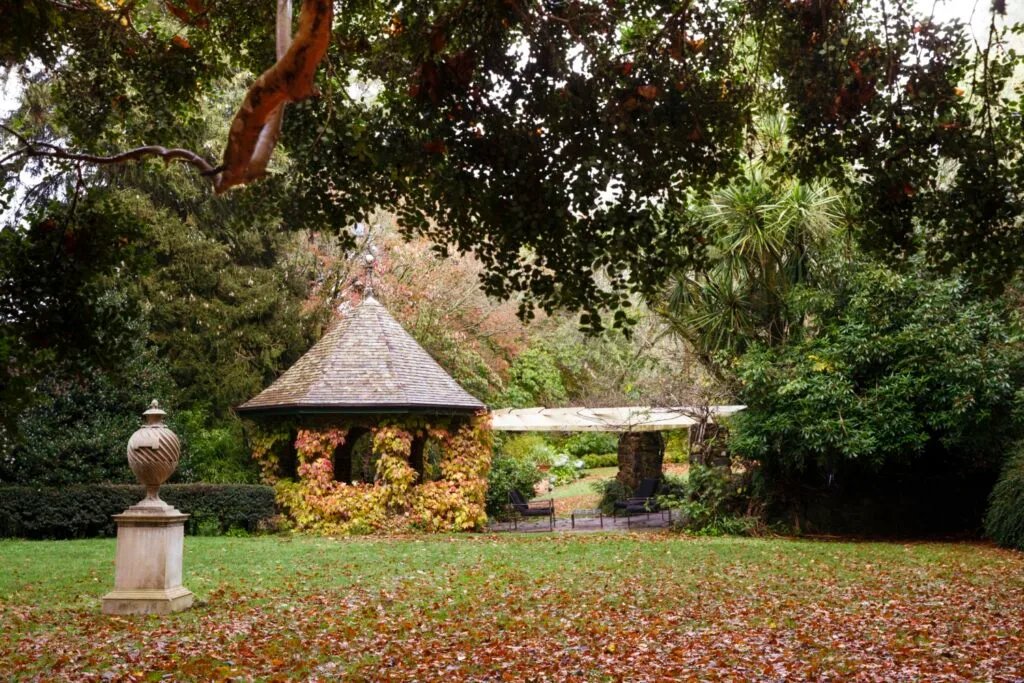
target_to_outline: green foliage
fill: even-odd
[[[592,469],[608,467],[618,467],[618,457],[616,453],[606,453],[604,454],[587,454],[581,456],[585,466],[588,469]]]
[[[573,458],[564,453],[557,453],[552,460],[550,470],[546,473],[553,485],[557,487],[565,486],[577,480],[583,476],[584,460]]]
[[[55,203],[32,215],[30,225],[0,230],[0,346],[5,352],[7,381],[0,383],[0,421],[11,433],[17,432],[16,422],[22,411],[49,390],[36,384],[50,378],[108,371],[116,373],[121,365],[132,362],[144,349],[138,342],[149,332],[140,303],[125,292],[127,278],[122,275],[123,259],[135,260],[148,231],[144,222],[108,192],[96,191],[83,198],[74,214],[68,206]]]
[[[747,473],[736,474],[728,467],[709,467],[697,465],[690,468],[687,478],[671,478],[659,492],[659,505],[673,509],[678,515],[673,524],[676,528],[702,535],[716,536],[723,535],[751,535],[762,526],[757,518],[746,514],[749,504],[749,477]]]
[[[155,264],[128,263],[130,270],[141,274],[131,291],[145,305],[151,329],[150,337],[165,356],[184,403],[212,413],[217,419],[226,417],[230,409],[259,392],[310,347],[325,323],[325,306],[308,306],[307,262],[295,253],[299,246],[295,236],[281,231],[284,207],[279,204],[284,188],[265,184],[262,196],[234,192],[230,198],[213,199],[188,184],[178,187],[152,187],[144,176],[131,183],[147,193],[135,203],[135,211],[152,225],[154,242],[144,255]],[[183,215],[171,210],[175,206],[187,207]]]
[[[525,432],[504,436],[496,446],[495,453],[503,457],[521,462],[531,463],[535,465],[551,465],[555,455],[555,450],[549,442],[542,434],[533,432]]]
[[[601,496],[598,506],[602,509],[605,514],[612,514],[614,510],[614,503],[618,501],[623,500],[629,495],[622,483],[615,477],[598,480],[592,483],[592,489]]]
[[[706,226],[711,242],[707,269],[685,271],[672,279],[665,301],[658,308],[672,331],[690,344],[707,367],[722,372],[718,366],[757,342],[769,346],[784,343],[791,334],[798,332],[804,321],[789,301],[794,288],[810,284],[822,286],[843,259],[841,232],[848,222],[846,201],[832,186],[824,182],[805,183],[778,170],[788,149],[784,117],[766,117],[760,127],[770,131],[760,142],[770,150],[747,165],[744,175],[725,187],[712,192],[706,201],[689,210],[700,224]]]
[[[39,486],[61,486],[84,483],[127,483],[135,480],[127,464],[125,449],[129,437],[140,425],[140,414],[156,396],[173,406],[174,390],[165,367],[152,350],[137,342],[138,355],[126,359],[120,368],[108,371],[91,365],[66,363],[52,366],[46,378],[36,383],[33,405],[21,412],[15,423],[16,435],[5,452],[0,452],[0,483]]]
[[[568,397],[562,379],[562,375],[555,358],[548,350],[542,347],[534,347],[523,351],[514,361],[510,369],[506,389],[497,399],[496,406],[519,408],[538,406],[557,406],[564,405]]]
[[[985,521],[985,533],[1002,546],[1024,550],[1024,449],[1019,442],[1004,464],[1002,473],[991,494],[989,501],[989,506]]]
[[[705,258],[705,226],[682,210],[732,174],[763,132],[751,128],[755,112],[788,111],[792,117],[793,154],[785,162],[800,178],[827,178],[862,195],[867,227],[860,241],[880,252],[902,257],[920,247],[943,269],[968,263],[972,275],[997,285],[1018,272],[1021,162],[1020,98],[1006,87],[1020,56],[1007,49],[994,19],[991,49],[977,50],[962,22],[937,22],[914,4],[867,0],[855,3],[694,2],[670,12],[654,0],[536,6],[428,1],[406,4],[362,3],[337,14],[327,64],[317,78],[324,96],[289,107],[283,140],[295,186],[291,227],[345,226],[381,205],[398,211],[403,231],[481,255],[484,287],[492,296],[528,292],[522,307],[583,309],[583,323],[598,328],[605,310],[625,326],[630,293],[657,294],[671,274],[692,271]],[[108,11],[99,5],[18,0],[7,5],[0,34],[0,61],[18,70],[40,62],[46,67],[33,77],[34,104],[13,118],[14,128],[31,137],[101,153],[143,144],[196,147],[200,155],[218,156],[232,106],[224,106],[219,131],[202,136],[201,101],[223,94],[228,74],[256,75],[273,62],[273,8],[241,0],[219,0],[185,23],[170,15],[161,0],[140,0]],[[374,83],[373,97],[352,97],[351,83]],[[175,172],[150,163],[145,172],[164,179]],[[16,176],[25,166],[17,156],[3,168]],[[84,175],[83,182],[102,186],[106,174]],[[74,183],[73,167],[52,174]]]
[[[182,457],[178,470],[180,478],[187,481],[221,484],[226,483],[239,483],[248,484],[257,483],[259,476],[257,465],[245,444],[241,422],[236,419],[226,421],[218,425],[212,424],[210,417],[201,410],[194,409],[177,412],[172,420],[182,444]]]
[[[120,513],[143,498],[146,492],[142,486],[95,485],[76,485],[60,487],[5,486],[0,486],[0,537],[47,538],[81,538],[114,534],[115,528],[111,515]],[[213,533],[224,533],[234,529],[244,529],[251,532],[272,521],[276,513],[273,488],[263,486],[191,484],[161,486],[160,497],[191,517],[187,525],[193,533],[201,529]]]
[[[579,432],[571,436],[559,446],[560,450],[573,457],[584,458],[589,455],[616,455],[618,447],[618,435],[608,432]],[[597,467],[591,465],[587,467]]]
[[[819,293],[804,300],[803,315],[818,322],[802,338],[776,348],[755,347],[736,362],[741,401],[749,407],[734,419],[730,445],[735,452],[764,464],[766,494],[785,508],[810,495],[818,502],[831,501],[836,514],[846,514],[846,522],[818,520],[834,530],[911,530],[971,528],[979,522],[984,499],[1008,443],[1016,437],[1015,392],[1024,370],[1016,323],[1002,302],[979,301],[961,280],[929,277],[921,272],[905,275],[863,262],[845,273],[845,286],[836,292]],[[958,507],[941,506],[942,491],[960,491]],[[859,505],[875,506],[877,514],[855,521]],[[884,512],[890,504],[901,513]],[[940,512],[926,512],[938,504]]]
[[[665,452],[663,462],[668,463],[681,464],[685,464],[689,463],[690,449],[688,430],[673,430],[664,434],[665,436]]]
[[[750,407],[736,417],[732,446],[745,457],[770,462],[796,472],[814,463],[827,469],[842,461],[855,461],[877,469],[887,462],[913,462],[923,455],[955,457],[973,463],[997,462],[1007,437],[1017,428],[1011,414],[1015,388],[1024,368],[1013,322],[1001,304],[975,300],[970,289],[959,280],[930,278],[923,274],[901,275],[875,265],[863,264],[847,273],[847,288],[810,299],[804,314],[820,321],[819,327],[803,339],[775,349],[759,347],[742,357],[737,367],[742,401]]]
[[[533,462],[505,455],[496,454],[492,462],[491,470],[489,474],[486,498],[486,508],[488,516],[492,518],[502,518],[506,515],[510,492],[514,489],[519,491],[528,499],[532,497],[535,485],[544,477]]]
[[[265,182],[259,193],[241,192],[219,200],[210,196],[205,186],[179,169],[157,177],[141,167],[99,171],[105,182],[71,199],[72,187],[61,187],[54,201],[32,207],[24,222],[0,231],[0,343],[14,381],[0,383],[0,481],[38,485],[131,481],[123,459],[124,441],[137,424],[139,411],[154,397],[171,409],[188,408],[196,413],[182,417],[197,452],[185,448],[180,480],[253,481],[252,466],[245,454],[239,426],[229,410],[258,392],[304,352],[320,331],[326,308],[319,302],[308,302],[308,262],[297,255],[297,236],[281,231],[287,183]],[[220,117],[215,99],[184,130],[200,136],[210,124],[211,109]],[[55,132],[64,133],[59,121],[49,121]]]

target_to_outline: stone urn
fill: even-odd
[[[132,435],[127,445],[127,455],[129,464],[138,481],[147,488],[146,498],[139,504],[161,506],[165,505],[160,499],[158,493],[159,487],[175,472],[180,456],[180,443],[176,435],[164,423],[166,412],[161,409],[157,400],[153,400],[149,409],[143,413],[145,424]]]
[[[114,589],[103,597],[103,613],[108,614],[169,614],[192,606],[194,596],[182,583],[182,564],[184,549],[184,524],[189,517],[161,500],[158,495],[159,488],[175,471],[180,455],[179,439],[164,423],[165,414],[155,399],[144,414],[145,424],[130,437],[127,450],[129,464],[137,478],[147,489],[146,498],[113,517],[117,526],[117,541]]]

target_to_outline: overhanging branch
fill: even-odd
[[[30,141],[7,126],[0,127],[18,139],[22,147],[3,158],[0,164],[22,155],[101,165],[119,164],[157,156],[167,162],[175,161],[195,166],[202,175],[212,179],[216,193],[220,194],[233,187],[246,184],[263,176],[280,136],[284,105],[316,95],[313,79],[329,45],[333,18],[333,0],[305,0],[301,7],[298,31],[293,42],[291,36],[292,0],[277,0],[276,36],[277,40],[277,62],[260,76],[250,88],[233,120],[221,166],[215,166],[198,154],[186,149],[149,145],[108,156],[76,152],[49,143]]]
[[[223,161],[224,169],[215,182],[215,190],[219,194],[234,186],[245,184],[262,174],[257,156],[257,148],[265,129],[270,125],[275,114],[283,104],[304,99],[315,95],[314,80],[317,69],[329,45],[333,15],[333,0],[305,0],[302,5],[299,28],[294,41],[281,59],[259,77],[249,90],[232,124]],[[272,128],[268,134],[275,136]]]

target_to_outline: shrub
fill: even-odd
[[[1005,301],[984,298],[956,278],[934,278],[919,271],[897,272],[865,262],[843,274],[843,292],[808,295],[799,302],[807,317],[817,322],[779,347],[753,346],[735,362],[740,402],[749,407],[730,420],[730,451],[761,463],[761,475],[772,518],[792,520],[815,532],[878,534],[903,536],[970,531],[979,527],[1007,448],[1019,435],[1020,423],[1013,417],[1022,396],[1014,396],[1024,370],[1018,323]]]
[[[537,465],[551,465],[555,456],[555,451],[549,443],[542,435],[534,433],[522,433],[505,439],[496,450],[496,457],[503,457],[523,462],[528,462]]]
[[[506,390],[495,401],[495,406],[520,408],[542,405],[564,405],[568,397],[563,381],[560,369],[553,354],[544,348],[531,348],[524,351],[516,357],[509,371],[509,378]]]
[[[625,498],[627,494],[625,487],[615,477],[608,479],[595,481],[591,487],[602,497],[598,505],[606,514],[611,514],[614,510],[614,503]]]
[[[130,436],[141,424],[140,414],[154,397],[160,398],[165,408],[173,404],[174,392],[162,364],[151,350],[139,344],[137,357],[125,362],[116,373],[91,365],[63,365],[50,369],[45,379],[34,386],[35,404],[18,414],[14,440],[9,451],[0,453],[0,485],[61,486],[107,482],[130,483],[135,481],[125,458],[125,446]]]
[[[608,453],[606,454],[588,454],[581,456],[586,468],[593,469],[607,467],[618,467],[618,457],[617,453]]]
[[[1001,546],[1024,550],[1024,444],[1019,443],[1005,464],[1000,477],[991,494],[985,522],[986,533]]]
[[[727,535],[755,535],[765,530],[763,521],[759,518],[749,514],[750,500],[748,491],[750,475],[748,470],[737,475],[728,467],[693,466],[686,477],[668,477],[659,492],[659,505],[676,511],[678,515],[673,525],[677,529],[710,536]]]
[[[554,486],[565,486],[577,480],[583,476],[584,461],[580,459],[574,459],[564,453],[558,453],[552,461],[552,465],[548,475]]]
[[[677,476],[679,475],[664,474],[658,490],[658,496],[675,497],[682,497],[689,491],[689,483],[687,475]]]
[[[75,485],[61,488],[50,487],[0,486],[0,537],[49,538],[79,538],[114,535],[116,528],[111,518],[145,497],[145,488],[135,485]],[[163,486],[160,490],[160,498],[191,516],[187,523],[187,529],[191,534],[201,530],[221,533],[240,528],[255,531],[272,520],[276,513],[273,488],[264,486],[242,485],[185,484]]]
[[[665,444],[664,463],[686,464],[689,462],[689,432],[686,430],[673,430],[665,433]]]
[[[495,518],[504,516],[509,499],[509,494],[512,489],[516,489],[531,498],[535,485],[544,477],[540,471],[532,462],[519,460],[504,455],[500,456],[496,455],[491,467],[488,482],[488,489],[486,495],[486,511],[489,516]]]
[[[608,432],[582,432],[573,435],[562,444],[560,450],[576,458],[584,458],[589,455],[593,456],[610,454],[615,455],[618,449],[618,438],[616,434]]]
[[[239,419],[230,419],[220,424],[215,424],[208,414],[199,408],[178,412],[173,419],[182,442],[182,459],[178,469],[181,479],[188,481],[211,483],[257,483],[259,476],[258,468],[245,443]]]

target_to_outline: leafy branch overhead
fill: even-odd
[[[189,164],[211,179],[218,195],[235,186],[246,184],[263,176],[280,135],[285,105],[316,95],[314,80],[317,69],[326,52],[330,39],[334,4],[329,0],[305,0],[299,18],[299,29],[293,40],[291,35],[292,15],[292,0],[278,0],[276,26],[277,62],[263,73],[250,87],[231,125],[221,165],[215,167],[200,155],[187,149],[171,149],[158,145],[146,145],[112,155],[100,155],[72,151],[56,144],[28,140],[5,125],[4,130],[16,137],[21,146],[3,162],[18,154],[99,165],[118,164],[154,157]],[[208,19],[195,19],[207,11],[198,0],[188,0],[187,10],[167,0],[167,7],[173,15],[188,24],[203,27],[208,26]],[[114,13],[119,20],[130,27],[130,5],[121,7]],[[80,3],[54,3],[59,7],[72,11],[89,11],[88,6]],[[188,41],[175,35],[177,45],[188,49]]]
[[[81,0],[26,0],[0,24],[0,59],[13,68],[42,62],[44,71],[31,77],[34,101],[7,122],[25,141],[9,138],[2,169],[14,174],[25,155],[106,164],[154,155],[196,166],[220,192],[262,177],[280,134],[288,153],[288,174],[295,187],[289,224],[295,228],[342,228],[380,208],[396,212],[404,232],[480,258],[484,291],[502,298],[525,293],[522,312],[563,307],[583,312],[583,323],[599,328],[610,310],[622,326],[632,296],[657,294],[674,274],[703,269],[713,237],[691,211],[760,152],[757,119],[785,111],[791,118],[791,149],[781,171],[798,177],[803,188],[827,178],[838,193],[853,190],[863,201],[861,241],[897,263],[922,250],[933,268],[967,269],[971,277],[997,289],[1020,268],[1023,162],[1019,99],[1008,87],[1021,58],[1009,49],[997,12],[983,44],[975,45],[963,23],[937,21],[908,0],[769,2],[761,0],[704,0],[679,4],[647,0],[559,3],[354,0],[334,17],[329,0],[303,1],[294,42],[284,51],[285,4],[244,0],[148,0],[100,6]],[[201,103],[216,98],[245,73],[259,74],[234,116],[221,164],[213,164],[190,126]],[[280,130],[281,107],[298,101],[284,125]],[[197,153],[152,146],[172,141]],[[104,182],[98,174],[84,179],[87,188]],[[324,92],[313,99],[315,76]]]

